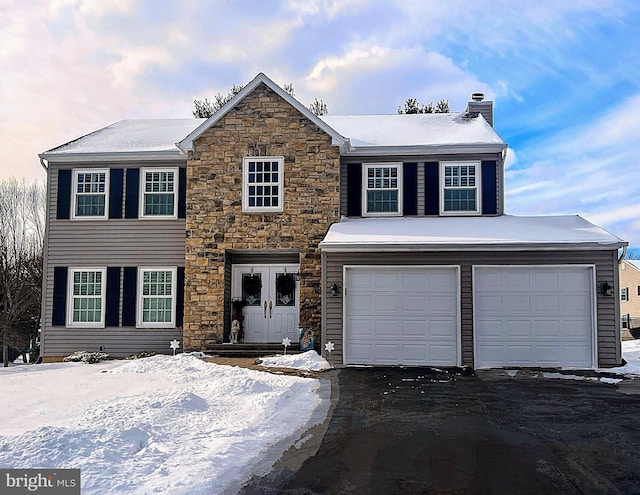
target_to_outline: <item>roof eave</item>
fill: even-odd
[[[342,154],[345,156],[389,155],[413,155],[436,154],[482,153],[502,153],[507,147],[507,143],[473,143],[471,144],[452,144],[430,145],[396,146],[361,146],[353,145]]]
[[[548,243],[480,243],[476,244],[454,243],[441,244],[427,243],[379,243],[375,244],[353,243],[328,243],[322,242],[318,245],[323,252],[399,252],[416,251],[432,252],[439,251],[450,252],[497,251],[556,251],[579,250],[616,250],[628,244],[625,240],[618,242],[608,242],[604,243],[594,242]]]
[[[120,152],[70,153],[50,153],[46,152],[38,155],[41,159],[45,159],[49,162],[60,163],[97,162],[117,162],[140,161],[182,161],[186,160],[186,155],[177,149],[176,150],[156,151]]]
[[[332,144],[340,147],[342,152],[348,148],[348,143],[346,139],[321,119],[313,113],[263,73],[260,73],[251,81],[236,95],[231,100],[177,144],[178,148],[185,151],[193,151],[193,141],[197,139],[208,129],[220,120],[247,96],[259,85],[263,83],[276,93],[295,108],[318,127],[332,137]]]

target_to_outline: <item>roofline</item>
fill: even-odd
[[[343,156],[354,156],[377,155],[383,156],[390,155],[420,155],[437,153],[442,154],[473,153],[502,153],[509,146],[505,143],[472,143],[468,144],[451,144],[429,145],[395,146],[361,146],[353,145],[347,150],[343,151]]]
[[[186,155],[178,149],[174,150],[162,151],[115,152],[83,153],[60,154],[47,152],[39,154],[40,160],[44,159],[49,162],[62,163],[93,162],[102,162],[106,161],[113,162],[142,161],[186,161]]]
[[[634,260],[622,259],[621,262],[625,262],[627,265],[631,267],[637,271],[640,271],[640,268],[639,268],[632,263],[629,262],[632,261],[636,261],[640,262],[640,260]]]
[[[184,151],[193,150],[193,141],[200,137],[205,131],[215,124],[255,89],[259,85],[263,83],[276,93],[326,133],[332,137],[332,144],[339,146],[343,150],[349,147],[349,141],[303,105],[263,73],[261,72],[227,103],[187,136],[176,144],[178,148]]]
[[[457,244],[451,243],[445,244],[423,243],[416,244],[402,243],[390,243],[368,244],[350,243],[340,244],[326,243],[320,242],[319,247],[324,252],[395,252],[420,251],[427,252],[444,251],[448,252],[459,251],[471,252],[476,251],[529,251],[533,250],[550,251],[583,250],[616,250],[629,244],[623,241],[603,244],[598,242],[570,243],[499,243]]]

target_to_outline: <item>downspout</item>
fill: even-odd
[[[48,238],[50,214],[50,179],[49,175],[50,169],[42,156],[38,154],[40,162],[46,173],[47,178],[46,187],[45,229],[44,243],[43,248],[43,259],[42,282],[41,303],[40,326],[40,355],[36,362],[38,364],[42,363],[44,359],[45,339],[45,319],[47,277],[48,269]]]
[[[622,260],[625,258],[627,250],[627,246],[622,246],[622,251],[618,259],[618,264],[621,264]]]

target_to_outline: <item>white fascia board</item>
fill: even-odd
[[[175,144],[183,151],[193,150],[193,141],[199,137],[208,129],[216,123],[256,88],[259,84],[263,83],[285,100],[326,133],[332,137],[332,145],[340,146],[342,151],[348,147],[348,141],[336,131],[309,110],[297,100],[285,91],[263,73],[260,73],[251,81],[236,95],[231,100],[182,140]]]
[[[459,144],[400,146],[352,146],[347,151],[343,152],[343,156],[368,156],[375,155],[379,156],[404,155],[446,154],[475,153],[501,153],[508,147],[506,143],[482,143],[478,144]]]
[[[453,252],[492,251],[499,252],[522,251],[563,251],[570,250],[574,251],[603,250],[616,250],[627,243],[622,242],[602,244],[598,243],[543,243],[537,244],[533,243],[525,244],[422,244],[369,244],[365,245],[359,244],[325,244],[321,242],[319,246],[322,252],[337,252],[420,252]]]
[[[116,152],[94,153],[76,153],[70,154],[44,153],[37,155],[42,159],[55,163],[102,162],[120,162],[143,161],[186,161],[186,155],[176,149],[175,151],[155,152]]]

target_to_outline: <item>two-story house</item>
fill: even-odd
[[[623,259],[619,266],[619,271],[621,327],[622,335],[623,340],[628,339],[632,339],[634,334],[640,335],[640,260]]]
[[[244,342],[266,343],[298,338],[298,326],[318,329],[323,354],[333,365],[542,366],[586,368],[617,365],[621,362],[619,316],[617,250],[627,243],[577,216],[517,217],[504,214],[504,157],[507,146],[493,128],[493,104],[476,93],[462,113],[405,115],[316,116],[262,73],[209,119],[122,121],[39,155],[48,172],[48,206],[43,313],[42,353],[49,360],[79,349],[104,350],[116,356],[144,350],[167,352],[169,339],[182,339],[185,350],[205,350],[212,344],[227,341],[233,318],[242,321]]]

